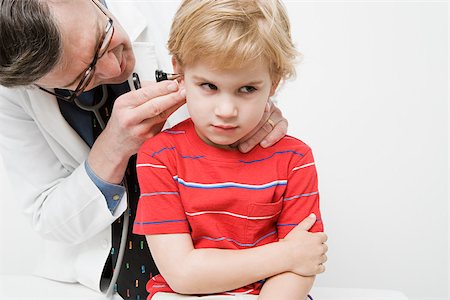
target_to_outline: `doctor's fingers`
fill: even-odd
[[[159,122],[164,121],[176,110],[185,103],[185,94],[184,90],[182,90],[177,92],[157,97],[144,102],[138,106],[133,108],[133,115],[135,119],[136,123],[140,123],[146,120],[150,119]]]
[[[322,245],[323,251],[322,249],[323,252],[321,253],[325,253],[324,254],[328,252],[328,247],[324,242]]]
[[[144,142],[150,138],[161,132],[167,119],[174,111],[178,109],[181,105],[171,108],[154,117],[149,118],[144,120],[138,124],[135,125],[133,129],[133,134]]]
[[[138,126],[142,128],[142,129],[146,134],[148,139],[158,133],[161,129],[162,128],[156,129],[154,129],[159,127],[154,125],[161,124],[165,125],[164,124],[168,118],[173,113],[185,103],[180,103],[163,111],[156,115],[151,115],[147,114],[144,118],[139,124]]]
[[[319,264],[321,265],[318,265],[316,270],[316,274],[320,274],[325,272],[326,270],[326,268],[324,264]]]
[[[139,106],[149,101],[157,98],[163,96],[171,94],[176,92],[180,92],[178,84],[176,81],[151,82],[146,81],[142,83],[142,88],[135,90],[129,92],[119,97],[115,102],[115,106],[132,107]]]
[[[140,104],[147,102],[147,101],[155,98],[173,93],[179,91],[179,83],[175,80],[169,80],[165,81],[158,82],[148,81],[142,81],[142,88],[135,91],[139,98],[140,102],[135,104],[141,105]]]
[[[285,136],[287,132],[288,124],[287,120],[283,116],[280,109],[274,105],[270,101],[268,104],[268,109],[264,113],[262,120],[263,124],[252,136],[239,145],[240,150],[245,153],[251,150],[255,146],[259,144],[263,147],[267,147],[271,146],[277,142]]]
[[[277,142],[286,135],[288,128],[288,121],[283,116],[280,109],[272,104],[273,108],[271,111],[271,115],[269,116],[268,123],[273,127],[264,138],[261,143],[261,147],[267,147],[271,146]]]
[[[168,117],[185,103],[180,103],[162,112],[155,116],[151,116],[146,118],[130,127],[130,131],[132,135],[136,137],[143,142],[159,133],[162,129]]]

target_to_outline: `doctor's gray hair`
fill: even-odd
[[[46,1],[38,0],[0,0],[0,85],[8,87],[29,85],[42,77],[52,70],[58,62],[61,56],[61,37],[56,22],[51,13]]]

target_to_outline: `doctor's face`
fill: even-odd
[[[62,48],[62,59],[53,70],[35,83],[46,88],[61,88],[75,90],[90,64],[93,60],[100,41],[110,18],[113,20],[114,31],[105,53],[97,60],[92,78],[85,91],[101,84],[117,84],[126,81],[134,69],[135,59],[132,49],[130,39],[115,17],[105,8],[99,4],[104,9],[100,9],[92,0],[60,0],[56,1],[47,1],[54,16],[61,34]]]

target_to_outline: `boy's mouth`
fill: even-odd
[[[239,127],[235,125],[227,125],[223,124],[220,124],[216,125],[212,125],[215,129],[222,132],[226,132],[235,130],[235,129]]]

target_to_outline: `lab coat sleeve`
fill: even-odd
[[[126,193],[114,213],[108,209],[106,201],[103,195],[89,177],[84,166],[84,161],[78,161],[68,155],[65,146],[80,142],[77,140],[71,141],[72,136],[67,136],[68,141],[60,141],[56,139],[40,125],[35,116],[29,103],[40,99],[29,99],[26,91],[22,89],[8,89],[0,86],[0,154],[3,159],[8,178],[11,183],[14,196],[6,201],[16,201],[31,221],[32,227],[45,238],[61,242],[77,244],[85,241],[107,228],[126,208]],[[56,118],[49,114],[48,118]]]

